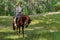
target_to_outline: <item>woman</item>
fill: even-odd
[[[19,2],[16,8],[15,16],[14,20],[15,24],[15,27],[18,19],[18,18],[22,13],[22,2]]]

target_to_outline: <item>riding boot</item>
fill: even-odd
[[[16,23],[17,25],[18,18],[16,18]]]

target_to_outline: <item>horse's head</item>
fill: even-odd
[[[30,19],[26,22],[25,27],[26,29],[31,22],[31,19]]]

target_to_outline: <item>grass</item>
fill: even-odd
[[[33,20],[32,21],[28,28],[25,28],[25,37],[23,39],[22,34],[23,33],[20,33],[20,37],[17,36],[19,35],[15,34],[17,33],[13,31],[12,26],[12,17],[6,16],[0,16],[0,40],[60,40],[60,14],[54,14],[56,15],[51,15],[47,16],[49,15],[45,16],[33,16],[29,17]]]

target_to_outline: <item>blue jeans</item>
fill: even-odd
[[[16,16],[16,24],[19,16],[20,18],[21,13],[20,11],[18,14],[17,12],[15,18]]]

